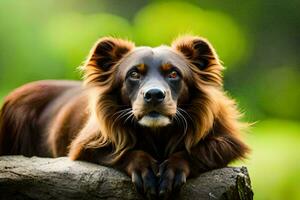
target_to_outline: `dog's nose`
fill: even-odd
[[[165,92],[163,90],[156,88],[152,89],[150,89],[145,92],[144,95],[144,99],[146,103],[158,104],[162,102],[164,100],[165,96]]]

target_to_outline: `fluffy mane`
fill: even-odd
[[[107,152],[102,159],[102,163],[111,165],[117,162],[125,152],[133,148],[136,144],[137,131],[146,131],[141,128],[137,127],[130,113],[124,114],[122,111],[126,109],[130,110],[130,105],[123,104],[121,94],[122,80],[116,75],[118,66],[124,56],[128,55],[135,47],[133,43],[129,41],[106,37],[96,43],[83,67],[85,88],[89,91],[89,101],[90,118],[85,127],[76,139],[72,142],[70,154],[71,159],[78,159],[83,151],[83,149],[106,149]],[[182,129],[183,134],[173,135],[167,145],[165,154],[172,154],[178,146],[182,142],[188,152],[206,137],[215,136],[225,133],[230,138],[235,138],[237,143],[237,148],[242,148],[244,152],[249,150],[239,140],[240,131],[248,125],[240,121],[241,114],[239,113],[235,101],[227,97],[222,87],[222,73],[223,67],[214,49],[205,39],[197,37],[187,36],[181,37],[172,43],[171,48],[174,52],[182,56],[182,59],[186,59],[192,72],[190,77],[185,77],[189,88],[189,102],[184,104],[178,104],[178,110],[181,120],[175,120],[176,124],[167,129],[174,130]],[[212,148],[208,151],[221,151],[219,148]],[[227,137],[222,137],[225,141]]]

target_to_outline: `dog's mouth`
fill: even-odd
[[[171,117],[165,115],[159,112],[155,111],[152,111],[147,113],[138,120],[138,123],[144,126],[156,128],[154,127],[162,127],[166,126],[171,123]]]
[[[147,116],[154,118],[156,118],[160,116],[161,114],[159,112],[155,111],[152,111],[148,113]]]

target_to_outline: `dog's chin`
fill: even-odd
[[[171,122],[170,118],[161,114],[157,112],[150,112],[142,117],[138,122],[140,125],[153,128],[157,128],[166,126],[170,124]]]

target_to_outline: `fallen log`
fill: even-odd
[[[128,199],[138,200],[143,199],[135,190],[129,177],[122,173],[114,169],[90,163],[79,161],[70,161],[67,157],[55,158],[45,158],[33,157],[29,158],[21,156],[2,156],[0,159],[0,199],[7,199],[12,200],[16,199],[45,200],[53,199],[58,200],[81,199],[85,200],[102,199],[121,199],[130,200]],[[180,200],[216,200],[253,200],[253,194],[248,173],[246,167],[228,167],[204,173],[196,178],[188,180],[176,197]]]

